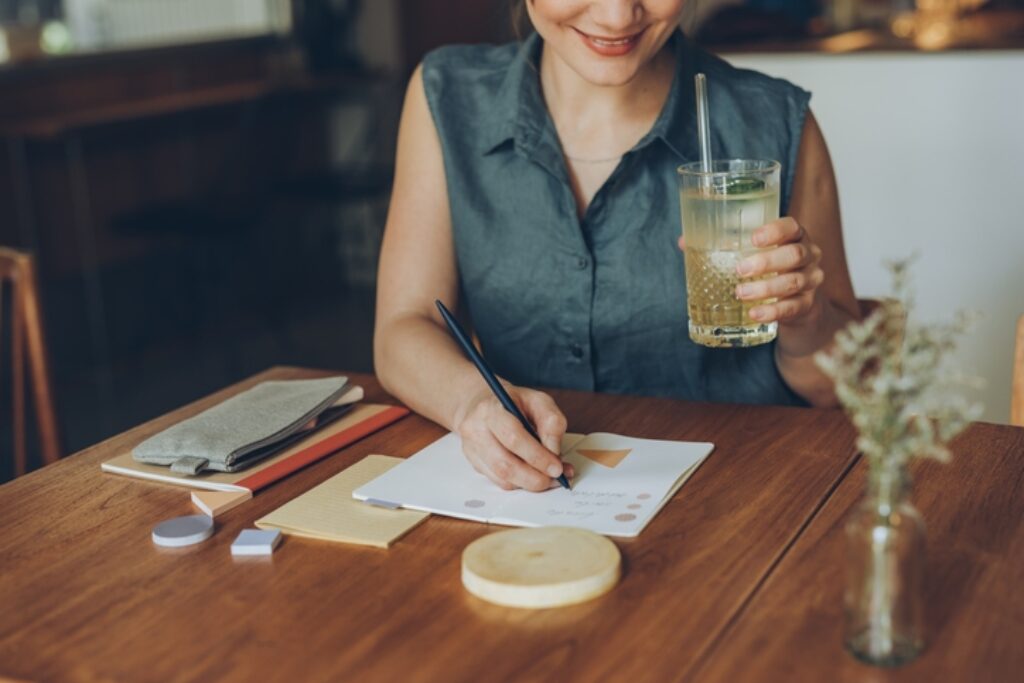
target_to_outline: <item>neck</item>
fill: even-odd
[[[675,70],[675,59],[670,47],[666,45],[630,82],[617,86],[600,86],[586,81],[551,50],[546,48],[542,51],[540,67],[541,85],[546,104],[560,136],[567,149],[578,151],[595,158],[621,154],[645,134],[659,115],[670,90]]]
[[[639,113],[659,113],[671,86],[675,70],[674,59],[670,46],[666,45],[630,82],[616,86],[596,85],[585,80],[550,49],[543,49],[540,62],[541,85],[546,104],[552,112],[564,112],[573,118],[624,115],[634,117]]]

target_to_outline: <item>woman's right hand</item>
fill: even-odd
[[[537,492],[558,486],[557,477],[563,473],[570,479],[574,473],[571,465],[561,462],[558,455],[567,424],[566,419],[551,397],[542,392],[513,386],[506,383],[505,387],[511,398],[534,427],[542,442],[537,442],[514,416],[504,408],[490,390],[486,388],[469,399],[456,416],[454,427],[462,439],[464,454],[474,468],[504,490],[520,488]]]

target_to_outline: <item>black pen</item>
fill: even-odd
[[[505,409],[517,418],[530,435],[540,443],[540,439],[533,427],[519,409],[482,357],[455,318],[439,299],[434,301],[451,333],[476,367]],[[557,479],[558,483],[566,489],[571,488],[568,480],[563,472]]]

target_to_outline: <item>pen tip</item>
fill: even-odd
[[[566,476],[562,473],[557,479],[563,488],[571,490],[571,486]]]

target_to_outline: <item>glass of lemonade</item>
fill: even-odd
[[[761,250],[753,246],[752,234],[755,229],[779,217],[780,164],[774,160],[713,160],[709,172],[704,172],[700,161],[679,166],[680,201],[683,232],[686,244],[685,261],[690,337],[696,343],[710,347],[748,347],[771,342],[777,335],[777,323],[756,322],[748,316],[751,308],[775,300],[741,301],[735,296],[738,283],[758,278],[740,278],[735,267],[742,259]]]

